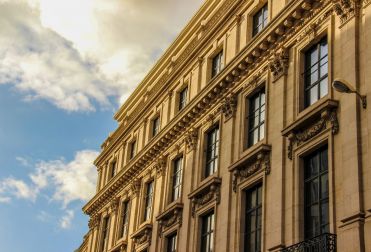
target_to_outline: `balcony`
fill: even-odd
[[[283,252],[336,252],[336,235],[334,234],[326,233],[321,235],[320,235],[293,245],[282,250],[280,251]]]

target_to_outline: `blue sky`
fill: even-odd
[[[64,0],[0,0],[0,251],[19,252],[61,252],[72,251],[79,246],[87,229],[87,218],[80,209],[95,192],[96,169],[92,164],[100,149],[100,145],[109,133],[115,129],[116,123],[112,118],[114,112],[127,97],[201,4],[203,0],[156,0]]]

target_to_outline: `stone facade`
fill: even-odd
[[[89,231],[77,252],[116,252],[169,251],[168,244],[173,235],[177,235],[176,252],[202,252],[203,217],[211,212],[215,216],[212,243],[213,251],[246,251],[251,237],[243,235],[247,230],[249,192],[258,185],[261,190],[260,214],[261,222],[258,226],[261,239],[255,241],[261,251],[299,251],[299,246],[322,246],[320,251],[371,251],[371,135],[371,108],[363,108],[356,95],[339,93],[330,86],[335,78],[345,79],[362,95],[371,96],[371,13],[370,0],[207,0],[189,24],[114,116],[120,125],[102,145],[102,151],[95,163],[98,169],[97,193],[84,207],[83,211],[90,216]],[[328,221],[325,234],[311,238],[307,237],[308,222],[306,187],[307,160],[315,151],[326,148],[320,165],[326,168],[326,182],[320,186],[326,189],[326,203],[320,218]],[[319,68],[326,68],[325,80],[318,84],[318,100],[307,105],[306,68],[309,52],[317,46],[322,51],[322,43],[326,45],[326,64],[319,59]],[[253,132],[252,112],[253,99],[260,99],[260,129]],[[265,27],[253,36],[254,17],[267,8]],[[222,55],[220,64],[223,68],[212,77],[215,55]],[[187,105],[179,108],[179,94],[186,89]],[[154,118],[160,118],[160,130],[155,136],[152,129]],[[112,176],[112,164],[117,165],[117,172]],[[213,174],[205,176],[205,169],[211,169]],[[257,141],[253,141],[255,132],[259,132]],[[208,148],[214,148],[211,155]]]

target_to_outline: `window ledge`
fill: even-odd
[[[165,211],[156,217],[157,222],[158,220],[160,232],[159,233],[160,236],[170,228],[175,225],[181,226],[182,222],[182,216],[183,204],[181,203],[176,202],[175,204],[171,204]]]
[[[140,226],[140,227],[136,232],[131,235],[131,238],[135,244],[136,248],[138,246],[140,246],[142,250],[144,248],[150,246],[151,242],[152,230],[152,224],[146,223],[145,223]]]
[[[128,243],[126,238],[124,238],[126,239],[122,238],[119,240],[118,241],[115,246],[110,249],[109,252],[118,251],[125,251],[125,250],[127,247]]]

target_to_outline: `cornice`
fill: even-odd
[[[303,0],[301,1],[291,1],[269,24],[264,31],[259,34],[228,64],[225,67],[195,98],[191,100],[186,109],[178,114],[165,126],[163,130],[146,145],[127,166],[118,173],[114,179],[99,192],[84,206],[83,211],[89,215],[98,211],[113,197],[129,183],[131,183],[132,179],[143,170],[165,151],[171,144],[178,140],[183,138],[184,132],[195,124],[197,120],[218,104],[240,80],[264,65],[268,65],[268,59],[272,57],[276,51],[284,46],[285,42],[295,36],[317,15],[321,13],[327,17],[331,9],[330,0],[321,0],[315,1]],[[108,152],[104,151],[100,158]]]

